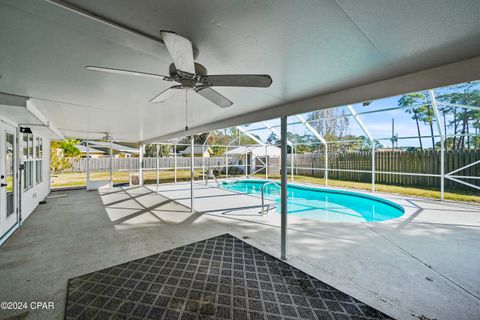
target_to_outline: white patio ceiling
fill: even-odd
[[[191,97],[188,120],[191,133],[262,120],[285,114],[293,114],[330,106],[373,99],[405,92],[480,78],[480,2],[476,0],[452,1],[447,0],[401,1],[322,0],[294,2],[289,0],[265,1],[193,1],[187,0],[165,1],[143,0],[76,0],[69,3],[157,38],[161,29],[172,30],[189,38],[199,50],[198,61],[207,67],[209,74],[236,73],[266,73],[272,75],[273,83],[269,89],[221,88],[217,90],[235,103],[230,109],[220,109],[200,97]],[[117,29],[68,11],[47,1],[29,0],[0,0],[0,92],[32,97],[40,110],[54,122],[65,135],[83,138],[102,138],[106,131],[118,141],[151,141],[185,134],[185,97],[181,93],[162,104],[150,104],[149,100],[171,84],[156,80],[100,73],[84,70],[85,65],[93,65],[166,74],[171,61],[165,47],[156,41]]]

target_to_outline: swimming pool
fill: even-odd
[[[317,219],[330,221],[353,222],[379,222],[397,218],[403,215],[404,209],[399,205],[387,200],[376,197],[354,192],[312,187],[294,184],[288,184],[287,189],[288,193],[287,212],[292,215]],[[249,194],[261,195],[262,185],[270,181],[266,180],[239,180],[231,182],[222,182],[221,188]],[[280,212],[280,188],[278,185],[270,184],[265,187],[265,197],[275,201],[277,204],[276,212]]]

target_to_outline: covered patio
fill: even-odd
[[[185,319],[276,320],[477,319],[480,312],[480,206],[450,199],[479,202],[480,180],[477,169],[480,164],[480,4],[479,0],[383,1],[330,0],[310,1],[179,1],[0,0],[0,303],[0,319]],[[366,219],[352,223],[303,216],[289,210],[290,200],[300,198],[309,207],[318,202],[355,210],[357,204],[374,217],[383,205],[400,214],[376,221]],[[52,176],[68,165],[67,150],[75,157],[79,140],[85,141],[85,171],[79,172],[78,189],[52,190]],[[262,181],[242,191],[228,190],[223,183],[252,175]],[[334,185],[352,178],[368,187],[354,193],[345,184],[341,191]],[[100,148],[110,156],[91,161],[90,147]],[[294,182],[301,182],[296,188],[317,192],[303,199],[293,192]],[[435,193],[438,201],[421,197],[420,187]],[[266,185],[274,186],[279,193],[265,200]],[[114,148],[123,146],[127,157],[114,159]],[[395,187],[416,188],[413,193],[394,194]],[[207,142],[212,132],[220,132],[214,145]],[[404,112],[395,126],[394,115]],[[311,187],[309,180],[326,188]],[[329,200],[341,193],[338,202]]]

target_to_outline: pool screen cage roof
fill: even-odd
[[[375,191],[376,175],[420,176],[440,179],[440,198],[444,199],[445,183],[447,179],[467,187],[479,190],[479,175],[461,175],[462,171],[479,164],[480,159],[476,158],[472,161],[447,170],[445,163],[445,156],[448,149],[480,149],[479,131],[480,127],[480,108],[478,99],[471,105],[456,103],[459,99],[445,99],[446,93],[455,91],[455,86],[408,94],[403,96],[382,99],[301,114],[288,117],[288,128],[287,143],[289,148],[288,157],[290,175],[292,182],[296,172],[303,170],[322,171],[325,185],[328,185],[328,172],[352,172],[371,175],[371,191]],[[225,155],[233,148],[242,148],[244,157],[245,175],[256,174],[260,169],[247,171],[249,164],[246,156],[252,149],[262,147],[268,155],[268,146],[278,146],[280,139],[280,119],[274,119],[196,135],[194,144],[203,148],[224,148]],[[412,148],[435,151],[439,156],[439,168],[433,173],[415,171],[411,172],[401,170],[381,171],[375,164],[382,151],[404,151]],[[333,153],[348,150],[354,146],[370,154],[370,170],[363,170],[344,168],[329,168],[329,160]],[[323,167],[306,167],[296,164],[295,158],[300,156],[296,150],[309,145],[310,154],[322,155]],[[466,121],[470,123],[466,130],[454,126],[461,111],[469,117]],[[211,143],[210,138],[220,131],[230,136],[230,140],[222,143]],[[159,144],[171,144],[179,148],[186,145],[185,138],[177,138]],[[260,159],[265,175],[268,179],[268,156]],[[480,91],[480,82],[462,84]],[[404,119],[395,128],[395,120],[398,114],[403,114]],[[339,135],[332,132],[332,124],[337,130],[344,131]],[[414,147],[407,147],[408,143],[414,141]],[[225,163],[228,178],[228,159]],[[393,103],[393,99],[398,99],[397,104]],[[407,113],[410,118],[405,122]],[[206,169],[205,163],[201,168]]]

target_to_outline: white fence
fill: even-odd
[[[204,158],[198,157],[194,159],[195,167],[200,168],[204,167],[208,168],[217,169],[224,168],[226,165],[227,157],[216,157]],[[139,158],[113,158],[113,171],[134,171],[139,169]],[[110,168],[110,160],[107,156],[106,158],[91,158],[89,164],[89,168],[91,172],[97,171],[108,171]],[[70,168],[62,170],[61,172],[86,172],[87,168],[87,158],[78,159],[72,158],[69,159],[71,166]],[[158,157],[159,167],[162,170],[173,170],[175,167],[175,158],[171,157]],[[145,157],[143,160],[143,170],[155,170],[157,166],[157,158],[153,157]],[[176,165],[177,169],[190,169],[190,158],[186,157],[176,157]],[[233,167],[235,160],[232,158],[228,158],[228,165]]]

